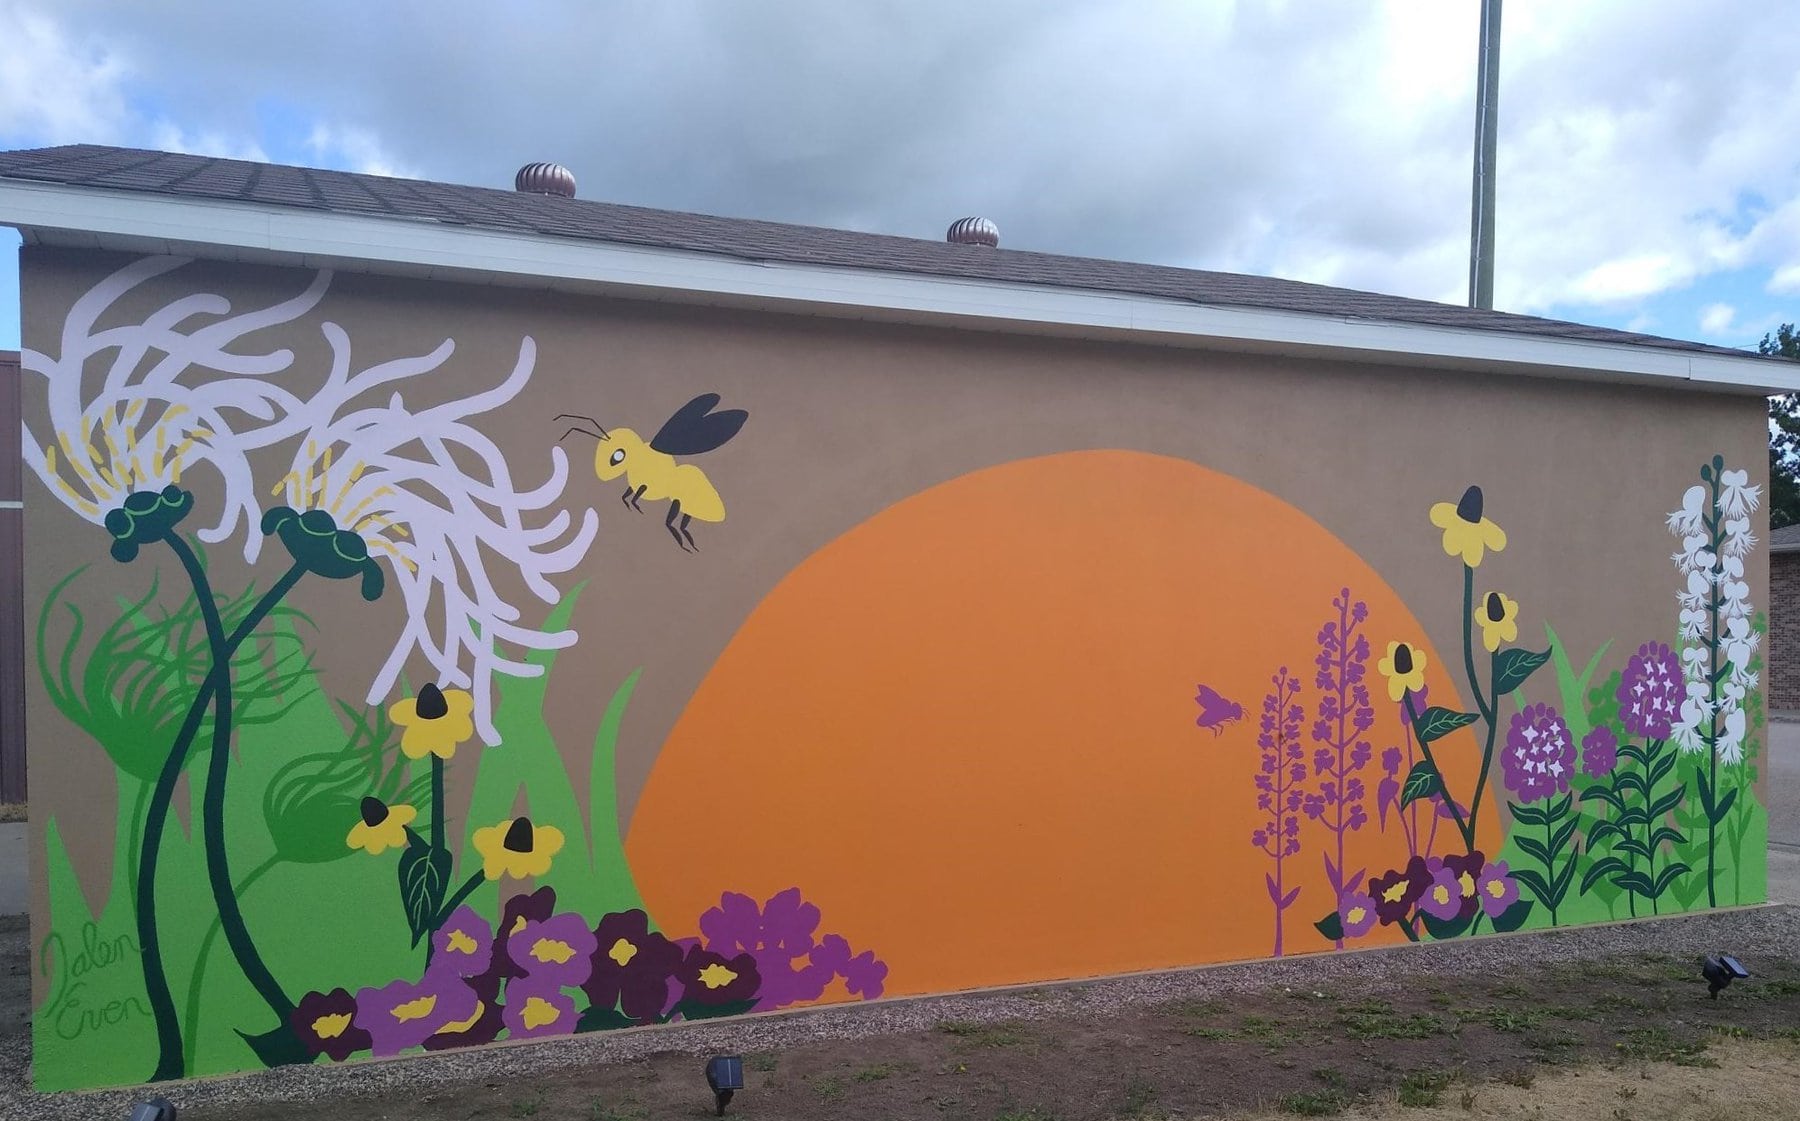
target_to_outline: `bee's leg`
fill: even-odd
[[[691,520],[691,515],[683,514],[679,527],[682,534],[685,538],[692,551],[698,552],[697,546],[691,533],[688,529],[689,524]]]
[[[633,492],[628,487],[628,493],[629,503],[636,511],[643,513],[639,500],[647,489],[647,485],[641,485]]]
[[[665,521],[665,526],[677,543],[684,551],[688,551],[688,545],[683,539],[681,531],[675,526],[675,520],[681,513],[679,499],[672,499]]]
[[[622,495],[621,500],[622,504],[628,507],[632,505],[633,489],[628,485]]]

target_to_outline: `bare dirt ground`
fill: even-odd
[[[817,1121],[854,1115],[906,1121],[962,1117],[984,1121],[1087,1121],[1200,1117],[1249,1112],[1316,1116],[1389,1105],[1438,1106],[1465,1118],[1479,1105],[1491,1116],[1614,1118],[1670,1116],[1644,1110],[1652,1100],[1693,1094],[1734,1104],[1733,1117],[1743,1117],[1742,1076],[1753,1070],[1776,1087],[1800,1088],[1800,962],[1761,962],[1758,976],[1711,1002],[1691,960],[1648,954],[1519,969],[1499,976],[1431,978],[1380,991],[1270,990],[1223,999],[1188,1000],[1086,1018],[979,1022],[947,1020],[923,1031],[746,1053],[746,1088],[730,1108],[730,1116]],[[434,1087],[333,1104],[369,1121],[536,1116],[601,1121],[691,1119],[708,1115],[712,1106],[695,1055],[670,1051],[631,1061],[532,1080]],[[181,1112],[195,1121],[290,1121],[318,1116],[319,1104],[239,1104]],[[1570,1080],[1563,1073],[1589,1064],[1594,1070]],[[1587,1106],[1571,1113],[1576,1087]]]

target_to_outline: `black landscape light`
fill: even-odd
[[[715,1095],[718,1116],[722,1116],[735,1091],[743,1089],[743,1065],[741,1056],[716,1056],[707,1062],[705,1070],[707,1080]]]
[[[177,1112],[175,1107],[165,1099],[159,1097],[137,1103],[128,1117],[127,1121],[177,1121]]]
[[[1734,979],[1748,978],[1750,974],[1735,957],[1721,954],[1703,958],[1701,973],[1708,983],[1711,998],[1716,1000],[1721,990],[1725,989]]]

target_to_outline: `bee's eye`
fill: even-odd
[[[610,464],[616,466],[623,462],[626,454],[623,449],[618,449],[613,452],[609,460]]]

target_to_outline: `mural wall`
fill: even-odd
[[[1764,891],[1760,400],[829,323],[286,270],[32,249],[24,260],[28,585],[37,673],[29,709],[34,806],[35,1078],[42,1089],[127,1083],[554,1036],[839,1001],[1500,932],[1760,902]]]

